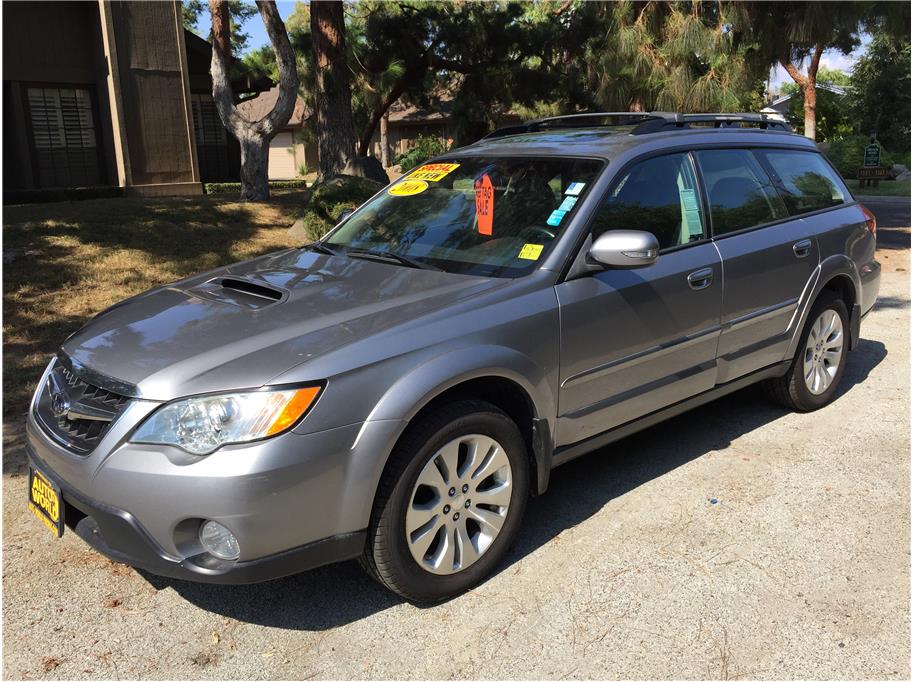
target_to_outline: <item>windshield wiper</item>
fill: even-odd
[[[442,271],[442,269],[433,265],[419,261],[413,258],[389,251],[379,250],[349,249],[344,254],[350,257],[387,262],[392,261],[401,265],[412,268]]]
[[[317,241],[306,245],[301,248],[310,250],[327,255],[334,256],[341,256],[340,252],[337,251],[330,248],[319,241]]]

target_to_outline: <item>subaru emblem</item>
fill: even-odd
[[[54,392],[51,397],[51,409],[55,417],[62,417],[70,410],[70,402],[64,394],[60,392]]]

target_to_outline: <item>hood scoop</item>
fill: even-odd
[[[198,297],[238,306],[252,310],[258,310],[279,303],[288,297],[288,292],[253,280],[237,277],[217,277],[189,290],[188,293]]]

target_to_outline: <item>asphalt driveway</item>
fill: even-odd
[[[909,665],[909,388],[909,256],[902,244],[884,243],[881,300],[862,328],[864,340],[850,358],[838,401],[812,415],[791,414],[768,403],[758,390],[747,389],[554,471],[549,492],[531,504],[521,536],[498,574],[476,590],[440,606],[421,609],[400,601],[369,580],[353,562],[274,582],[250,587],[204,586],[146,576],[95,555],[72,532],[57,541],[26,510],[20,431],[9,423],[4,434],[3,525],[3,674],[5,678],[550,678],[909,678]]]

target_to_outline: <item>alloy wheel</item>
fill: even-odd
[[[463,570],[474,563],[490,548],[506,521],[512,494],[512,471],[509,460],[502,446],[486,435],[472,434],[453,439],[437,451],[422,468],[409,499],[405,522],[406,539],[413,558],[424,570],[439,575],[449,575]]]
[[[812,326],[806,342],[803,365],[805,385],[812,394],[819,395],[825,392],[831,385],[838,371],[844,351],[844,336],[842,318],[835,310],[828,308],[822,312]]]

